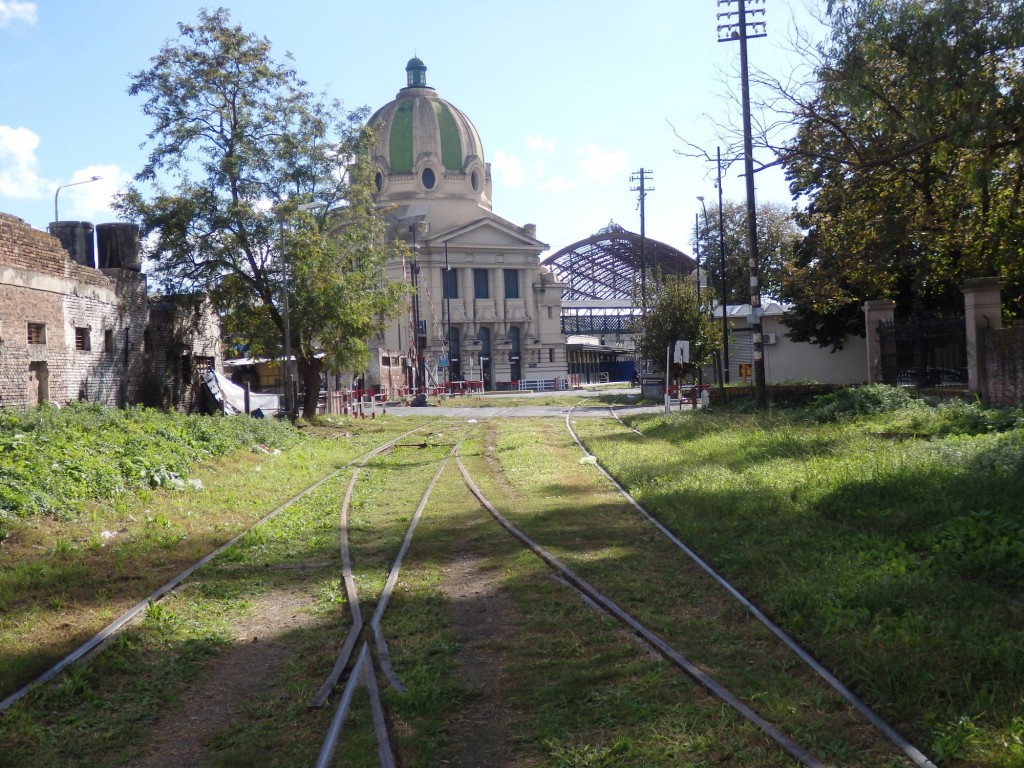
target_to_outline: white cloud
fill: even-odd
[[[116,165],[92,165],[75,172],[66,184],[73,185],[61,190],[59,197],[59,215],[62,220],[77,220],[102,221],[113,220],[114,216],[111,207],[113,196],[124,189],[131,180],[131,176],[123,171]],[[101,177],[98,181],[88,182],[94,176]]]
[[[0,28],[6,27],[12,23],[19,21],[24,22],[30,25],[35,25],[37,20],[36,12],[37,8],[36,4],[32,2],[22,2],[18,0],[0,0]]]
[[[624,150],[607,150],[595,144],[587,144],[577,150],[577,155],[581,157],[579,164],[580,170],[589,178],[602,186],[606,186],[610,179],[620,179],[628,176],[628,156]]]
[[[526,142],[528,149],[533,153],[550,155],[554,155],[554,139],[549,139],[538,135],[527,137]]]
[[[559,175],[556,175],[541,182],[537,185],[540,190],[552,193],[562,193],[570,191],[577,187],[576,182],[570,181]]]
[[[492,168],[500,174],[502,185],[509,187],[520,187],[527,183],[527,172],[524,162],[520,157],[509,154],[498,148],[491,161]]]
[[[29,129],[0,125],[0,195],[17,199],[40,199],[55,187],[55,182],[43,179],[38,175],[38,162],[35,154],[40,142],[40,137]]]

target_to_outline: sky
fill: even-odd
[[[645,206],[645,235],[689,252],[702,194],[710,217],[716,214],[715,165],[678,153],[692,151],[682,139],[714,156],[721,128],[739,113],[725,93],[738,91],[739,44],[717,42],[717,0],[526,0],[481,3],[464,0],[393,0],[385,4],[339,0],[224,0],[235,24],[270,40],[275,59],[291,52],[298,75],[350,108],[384,106],[405,84],[405,64],[415,54],[427,64],[427,83],[474,121],[493,172],[493,212],[517,224],[536,223],[538,238],[551,246],[544,256],[591,235],[612,222],[639,233],[640,214],[633,173],[650,171]],[[128,95],[129,75],[146,69],[163,44],[178,35],[178,22],[196,22],[199,8],[218,4],[172,0],[0,0],[0,209],[42,230],[53,220],[56,194],[59,220],[117,221],[109,200],[144,166],[151,123],[141,112],[142,98]],[[805,4],[815,0],[764,0],[768,37],[749,41],[750,62],[770,74],[785,78],[799,64],[787,45],[793,24],[815,30]],[[791,202],[782,172],[770,170],[755,174],[758,201]],[[722,186],[724,200],[745,199],[741,162],[726,171]],[[59,188],[97,176],[101,180]]]

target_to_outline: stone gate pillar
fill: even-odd
[[[878,334],[879,323],[883,321],[893,321],[896,302],[889,300],[872,300],[866,302],[862,308],[865,318],[868,380],[869,384],[882,383],[882,349]]]
[[[999,278],[991,277],[966,279],[961,289],[965,299],[966,350],[968,373],[968,390],[978,394],[987,401],[987,378],[983,333],[987,330],[1002,328],[1001,297],[1001,283]]]

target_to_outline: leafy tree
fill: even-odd
[[[789,206],[780,203],[764,202],[757,206],[759,266],[759,281],[763,298],[778,298],[781,291],[782,275],[792,258],[793,250],[801,235]],[[750,303],[749,254],[747,243],[747,211],[745,202],[723,201],[722,214],[726,268],[726,295],[729,304],[745,304]],[[700,215],[696,250],[700,255],[702,274],[710,276],[710,289],[715,299],[721,300],[721,254],[718,211],[716,206],[707,210],[707,221]]]
[[[711,362],[715,351],[721,347],[720,328],[708,311],[704,293],[700,305],[697,299],[696,288],[691,280],[671,275],[656,274],[647,284],[649,309],[637,322],[637,350],[641,356],[650,360],[658,368],[664,369],[667,348],[674,346],[676,340],[689,340],[690,362],[685,364],[671,364],[673,371],[681,378],[691,377]]]
[[[807,233],[783,279],[782,296],[795,302],[797,311],[789,320],[793,338],[837,346],[846,334],[864,332],[860,307],[866,299],[895,299],[898,312],[908,313],[919,303],[934,311],[960,309],[959,286],[966,277],[1000,275],[1017,298],[1024,283],[1022,196],[1024,192],[1024,5],[1006,0],[832,0],[826,9],[832,32],[816,51],[815,82],[807,94],[777,86],[774,94],[788,100],[798,130],[794,138],[778,150],[795,195],[809,202],[797,221]]]
[[[148,97],[142,111],[154,120],[147,163],[118,202],[121,213],[140,222],[157,281],[173,292],[208,291],[222,312],[228,341],[254,355],[281,357],[284,326],[281,255],[286,256],[293,278],[289,283],[291,346],[306,393],[304,415],[314,414],[321,371],[363,366],[366,354],[365,340],[400,306],[400,290],[384,281],[384,263],[401,245],[384,243],[382,218],[371,202],[372,176],[367,148],[373,137],[363,125],[367,110],[345,111],[340,103],[309,91],[290,63],[273,60],[270,42],[231,24],[229,12],[222,8],[211,13],[201,9],[197,24],[179,23],[179,39],[166,42],[148,69],[132,74],[129,94]],[[325,204],[315,215],[299,211],[300,203],[315,199]]]

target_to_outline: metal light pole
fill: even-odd
[[[451,347],[451,327],[450,300],[452,291],[451,280],[451,270],[448,260],[448,242],[444,241],[445,275],[444,293],[445,299],[445,340],[444,344],[447,348],[448,354],[448,364],[446,367],[446,380],[450,385],[451,381],[452,350]]]
[[[58,197],[61,189],[69,187],[98,181],[103,178],[99,176],[92,176],[94,177],[81,181],[58,186],[55,192],[54,201],[54,222],[59,222],[58,205]]]

